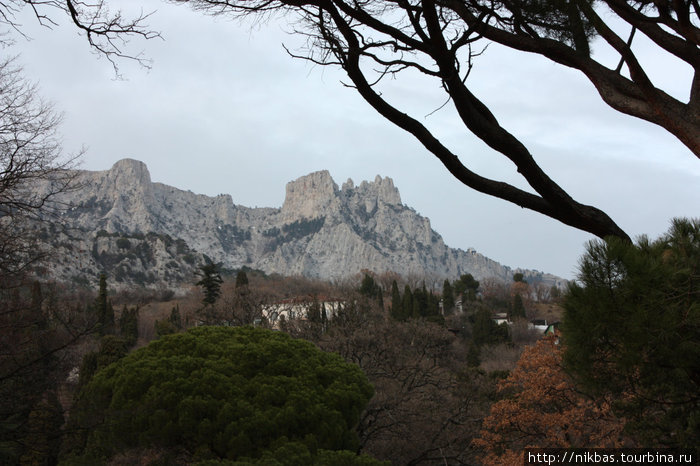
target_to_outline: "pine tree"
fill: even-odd
[[[477,291],[478,291],[480,284],[471,274],[465,274],[460,276],[459,280],[454,283],[454,294],[457,296],[462,295],[464,301],[472,301],[476,300]]]
[[[220,265],[210,262],[201,266],[200,265],[198,275],[202,277],[196,284],[197,286],[201,286],[204,293],[203,304],[206,306],[211,306],[217,301],[221,293],[221,285],[223,281],[220,271]]]
[[[646,447],[695,447],[700,444],[700,377],[700,270],[700,220],[675,219],[669,232],[653,242],[643,236],[636,244],[616,239],[590,242],[581,263],[578,281],[572,282],[564,299],[563,339],[565,344],[564,362],[578,384],[589,393],[613,397],[615,413],[627,419],[626,431],[634,435]]]

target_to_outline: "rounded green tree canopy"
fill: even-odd
[[[165,336],[98,372],[80,394],[75,417],[78,423],[89,430],[83,452],[93,457],[108,458],[121,451],[137,448],[178,448],[198,459],[256,459],[288,443],[305,446],[312,453],[324,450],[357,450],[357,439],[354,429],[374,390],[358,366],[347,363],[337,354],[323,352],[309,342],[293,339],[284,333],[248,327],[199,327],[184,333]]]

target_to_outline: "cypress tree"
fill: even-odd
[[[427,290],[424,283],[422,288],[418,288],[414,290],[413,297],[413,305],[412,316],[415,318],[422,317],[426,317],[429,315],[428,296]]]
[[[406,284],[404,291],[402,299],[401,312],[401,320],[406,320],[412,316],[414,304],[413,303],[413,295],[409,286]]]
[[[450,315],[453,313],[455,305],[455,297],[453,288],[450,283],[446,278],[443,284],[442,300],[443,304],[443,311],[445,315]]]
[[[321,308],[321,321],[325,329],[328,323],[328,315],[325,304],[323,304]]]
[[[467,354],[467,363],[468,367],[478,367],[480,364],[481,352],[478,346],[472,341],[469,346]]]
[[[372,298],[376,298],[376,290],[377,286],[372,276],[365,272],[359,291],[363,295]]]
[[[133,346],[136,342],[138,338],[138,308],[127,308],[125,305],[119,320],[119,325],[120,335],[126,342],[129,347]]]
[[[321,307],[317,298],[318,297],[314,295],[312,303],[307,312],[307,321],[315,323],[322,323],[322,316]]]
[[[31,315],[29,317],[33,325],[37,325],[37,328],[41,328],[45,327],[46,321],[43,317],[42,306],[43,301],[43,297],[40,283],[38,281],[34,281],[31,286],[30,313]]]
[[[381,286],[377,286],[376,293],[376,299],[379,306],[382,310],[384,309],[383,292]]]
[[[179,309],[179,304],[172,308],[170,316],[170,322],[179,330],[183,328],[181,315]]]
[[[391,290],[391,308],[390,312],[392,317],[396,320],[403,320],[403,314],[401,297],[396,280],[393,280]]]
[[[481,308],[474,314],[474,323],[472,329],[473,344],[480,347],[486,344],[495,344],[505,342],[509,340],[508,330],[507,326],[500,326],[494,322],[491,313],[491,311],[485,308]]]
[[[97,315],[100,335],[114,334],[114,311],[111,303],[107,298],[107,289],[106,274],[101,272],[99,279],[99,288],[98,295],[94,304],[94,308]]]
[[[509,315],[509,319],[513,320],[517,318],[526,318],[526,313],[522,298],[519,294],[514,294],[513,301],[510,310]]]
[[[241,270],[237,273],[235,283],[235,289],[240,293],[246,291],[248,286],[249,282],[246,272],[242,270]]]

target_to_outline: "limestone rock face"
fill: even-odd
[[[158,278],[168,272],[172,282],[179,276],[174,271],[179,265],[184,270],[196,269],[204,254],[231,269],[247,266],[267,272],[327,279],[336,279],[354,275],[365,268],[379,273],[393,271],[405,276],[417,276],[440,280],[470,273],[479,280],[490,277],[510,280],[514,271],[470,249],[465,251],[448,247],[431,227],[429,220],[403,204],[398,190],[390,178],[377,176],[373,182],[363,181],[357,186],[349,179],[339,188],[328,171],[316,172],[287,183],[285,200],[281,208],[250,208],[236,205],[230,195],[204,196],[151,181],[147,168],[142,162],[126,159],[118,162],[109,170],[101,172],[80,171],[79,180],[86,188],[65,194],[63,201],[72,205],[62,220],[75,231],[80,231],[74,250],[90,251],[92,261],[75,257],[92,267],[106,267],[95,258],[109,258],[121,254],[123,260],[112,259],[113,267],[138,268],[140,273]],[[126,245],[125,239],[136,245],[149,239],[148,251],[152,261],[139,261],[120,248]],[[533,271],[522,271],[529,279],[554,283],[557,277]],[[68,267],[74,273],[79,269]]]
[[[332,208],[338,191],[338,187],[331,177],[330,173],[324,170],[304,176],[287,184],[285,200],[282,207],[282,216],[287,219],[308,218],[313,218],[321,216],[326,211]]]

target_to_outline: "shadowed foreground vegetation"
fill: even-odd
[[[512,283],[480,282],[467,275],[439,284],[387,274],[364,273],[344,283],[331,284],[294,277],[269,276],[247,269],[229,275],[210,266],[212,278],[174,302],[148,302],[134,290],[120,295],[109,290],[108,277],[101,277],[98,292],[78,294],[58,284],[24,281],[3,291],[3,347],[10,356],[0,359],[1,457],[3,464],[267,464],[271,465],[376,464],[414,465],[521,464],[524,447],[692,447],[700,443],[698,385],[700,335],[698,277],[700,262],[700,221],[676,220],[668,233],[655,241],[643,238],[633,244],[614,239],[591,242],[581,262],[580,278],[563,293],[526,282],[516,273]],[[273,322],[262,311],[266,306],[295,305],[305,301],[306,314]],[[546,338],[527,326],[530,318],[563,319],[559,332]],[[511,319],[509,324],[496,324],[495,317]]]

